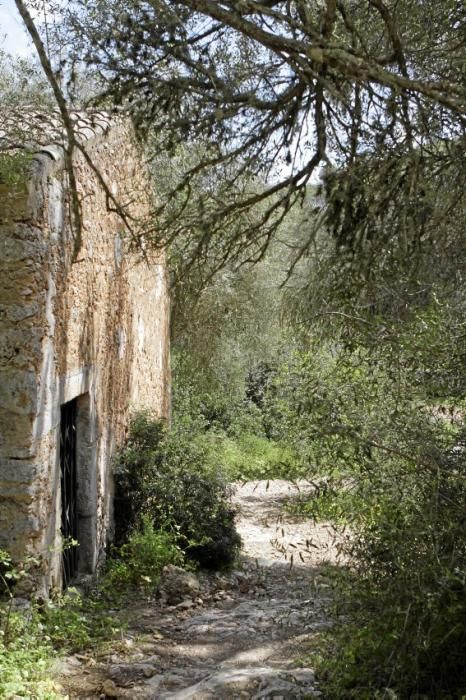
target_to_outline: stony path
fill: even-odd
[[[201,577],[199,590],[194,599],[188,597],[176,606],[153,602],[140,602],[132,604],[129,627],[122,642],[113,646],[112,651],[93,659],[85,655],[68,658],[60,681],[70,698],[103,698],[107,697],[206,700],[234,698],[310,698],[319,696],[312,669],[299,665],[299,659],[312,645],[313,636],[328,625],[325,612],[329,594],[320,566],[324,562],[337,563],[338,547],[329,528],[296,521],[283,515],[283,500],[296,492],[296,487],[287,481],[248,482],[238,487],[234,499],[240,510],[238,528],[245,544],[238,569],[225,576],[215,575]]]

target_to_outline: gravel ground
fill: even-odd
[[[315,486],[306,481],[264,480],[235,484],[233,500],[239,511],[237,522],[237,526],[243,540],[243,554],[248,557],[255,558],[266,563],[276,561],[291,561],[310,565],[335,564],[341,563],[342,558],[340,552],[341,538],[329,523],[314,523],[294,517],[286,513],[284,506],[288,501],[303,497],[315,491]]]
[[[123,639],[98,655],[89,653],[69,657],[61,668],[60,681],[65,696],[72,698],[133,698],[213,700],[244,698],[311,698],[321,696],[311,667],[296,662],[318,643],[319,632],[329,626],[326,611],[330,598],[329,587],[321,567],[324,562],[339,565],[338,542],[329,526],[302,521],[288,515],[283,507],[286,501],[312,489],[310,484],[276,480],[236,484],[233,500],[238,509],[238,528],[243,540],[243,552],[237,569],[227,574],[200,574],[197,592],[174,606],[160,600],[147,601],[135,598],[126,605],[129,624]],[[171,585],[176,587],[176,573],[172,572]],[[181,571],[179,585],[183,584]]]

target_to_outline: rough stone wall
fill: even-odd
[[[40,557],[46,587],[61,585],[61,509],[59,449],[60,405],[77,398],[78,525],[80,536],[80,572],[93,572],[111,531],[112,503],[111,462],[115,449],[123,438],[131,409],[146,407],[165,417],[169,409],[169,304],[164,256],[149,261],[141,259],[140,253],[130,253],[121,218],[108,209],[106,197],[94,173],[81,154],[76,157],[75,170],[82,209],[82,243],[77,256],[73,256],[74,242],[70,221],[69,193],[63,161],[57,149],[51,149],[36,156],[32,176],[27,182],[0,191],[0,544],[18,558],[29,552]],[[148,187],[137,151],[126,126],[112,127],[86,141],[86,150],[119,201],[133,201],[132,213],[139,217],[145,214]]]

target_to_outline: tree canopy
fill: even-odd
[[[260,259],[284,214],[305,196],[306,188],[319,174],[328,180],[327,194],[331,223],[339,243],[353,248],[380,232],[379,222],[391,217],[396,231],[414,245],[429,211],[428,192],[463,155],[466,102],[465,68],[466,10],[462,1],[365,0],[275,1],[156,0],[108,3],[104,0],[79,0],[77,10],[67,10],[67,25],[73,36],[71,63],[91,65],[103,85],[96,102],[108,101],[131,114],[141,135],[152,134],[153,161],[163,167],[164,157],[177,157],[180,149],[196,143],[193,157],[182,166],[157,211],[160,239],[171,240],[182,235],[192,240],[191,253],[195,256],[214,248],[217,258]],[[301,246],[306,250],[313,236],[310,229]],[[345,186],[337,176],[344,171]]]

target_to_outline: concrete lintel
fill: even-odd
[[[71,372],[60,379],[56,385],[52,388],[51,401],[47,402],[41,402],[44,407],[36,417],[33,433],[35,444],[43,438],[53,430],[57,430],[60,420],[60,409],[61,405],[83,394],[88,393],[93,382],[94,366],[87,366]]]
[[[90,366],[86,366],[69,374],[64,377],[60,378],[59,387],[59,403],[62,404],[72,400],[83,394],[90,392],[94,367]]]

